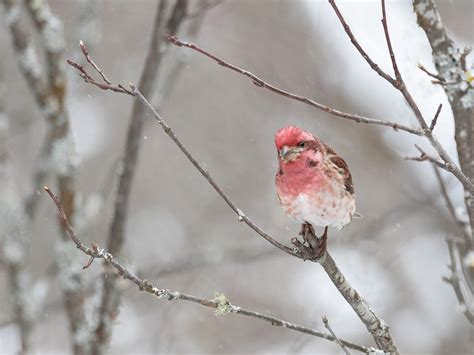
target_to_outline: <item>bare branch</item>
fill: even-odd
[[[370,349],[364,346],[353,343],[349,341],[336,339],[336,337],[330,334],[326,334],[315,330],[285,321],[275,317],[265,315],[261,313],[245,309],[232,304],[221,297],[217,297],[214,299],[205,299],[165,289],[160,289],[153,285],[146,279],[142,279],[129,270],[122,264],[115,260],[114,256],[96,245],[91,248],[85,246],[77,236],[67,217],[59,199],[47,186],[43,188],[49,195],[55,204],[57,208],[60,219],[76,247],[92,259],[103,259],[114,268],[118,271],[118,275],[135,283],[141,291],[144,291],[158,297],[160,299],[165,299],[170,301],[177,300],[189,301],[195,303],[218,310],[221,314],[234,313],[262,320],[270,323],[275,326],[281,326],[293,330],[335,342],[339,340],[341,344],[350,348],[363,352],[368,353]],[[86,267],[90,265],[91,261],[86,264]]]
[[[470,323],[474,326],[474,298],[471,286],[465,275],[463,257],[459,248],[459,244],[454,237],[448,236],[446,240],[448,247],[451,263],[449,267],[452,274],[443,280],[451,284],[458,300],[460,309]]]
[[[403,159],[408,160],[421,162],[428,161],[440,168],[447,170],[446,164],[443,162],[429,155],[421,148],[416,144],[415,145],[415,146],[420,153],[420,156],[416,157],[408,157],[408,156]]]
[[[329,1],[352,43],[369,64],[371,68],[396,88],[403,96],[407,102],[419,123],[424,136],[426,137],[445,163],[449,170],[463,185],[467,191],[474,195],[474,184],[455,163],[435,136],[431,132],[418,106],[409,92],[403,79],[398,69],[398,67],[391,43],[385,13],[385,1],[382,0],[383,17],[382,21],[385,35],[390,55],[396,76],[396,80],[382,71],[368,56],[354,37],[349,26],[345,21],[334,0]]]
[[[438,75],[429,71],[420,63],[418,63],[418,68],[422,71],[424,72],[429,76],[435,79],[439,82],[441,83],[445,83],[445,79]]]
[[[0,53],[0,187],[0,265],[4,267],[8,282],[8,299],[18,327],[22,353],[27,353],[31,351],[31,338],[34,319],[31,310],[31,306],[36,300],[29,301],[28,285],[29,279],[25,264],[27,255],[25,244],[24,225],[25,213],[18,194],[19,190],[15,183],[13,176],[13,167],[9,159],[7,140],[9,133],[9,118],[6,111],[6,85],[4,79],[4,56]]]
[[[400,73],[393,49],[392,46],[389,32],[388,28],[386,12],[385,7],[385,0],[381,0],[382,8],[382,20],[381,20],[383,27],[387,45],[390,57],[395,75],[397,85],[401,85],[402,81],[401,73]]]
[[[58,182],[62,200],[69,215],[73,216],[75,194],[74,189],[74,177],[76,167],[72,158],[75,149],[66,105],[66,80],[64,58],[65,42],[62,23],[52,12],[47,1],[24,0],[25,7],[40,38],[41,48],[45,55],[45,77],[41,67],[30,30],[21,20],[22,9],[19,5],[17,0],[2,0],[7,16],[12,40],[18,59],[19,66],[36,101],[48,125],[49,131],[42,149],[40,166],[34,175],[33,188],[25,202],[27,217],[31,220],[34,216],[37,204],[34,200],[37,196],[36,191],[42,188],[37,185],[49,174],[53,174]],[[70,270],[67,280],[61,283],[65,300],[65,305],[74,343],[74,352],[84,354],[87,344],[79,344],[77,334],[85,329],[85,317],[83,308],[84,296],[82,292],[82,282],[80,274],[74,274],[75,270]],[[67,282],[74,278],[74,289],[69,288]],[[67,240],[67,236],[62,232],[63,240]],[[58,261],[62,259],[58,252]]]
[[[402,130],[420,136],[426,136],[449,167],[451,172],[457,177],[464,186],[474,191],[474,185],[462,172],[454,163],[441,145],[433,135],[425,122],[424,127],[418,129],[403,125],[387,120],[381,120],[345,113],[326,106],[304,97],[285,91],[270,84],[264,81],[252,73],[248,71],[235,66],[206,51],[195,44],[181,41],[175,36],[167,35],[167,39],[172,43],[178,46],[189,48],[202,54],[213,60],[222,66],[232,70],[251,79],[254,85],[267,89],[282,96],[299,101],[339,117],[363,123],[379,125],[391,127],[396,130]],[[400,89],[397,83],[393,85],[398,89],[403,90],[403,95],[407,95],[407,100],[412,108],[421,114],[413,100],[405,88]],[[345,27],[350,29],[344,21]],[[379,73],[380,69],[373,69]],[[330,3],[336,5],[333,1]]]
[[[188,48],[200,53],[215,61],[220,65],[245,76],[252,80],[253,84],[258,87],[264,88],[282,96],[304,103],[328,113],[340,117],[360,123],[379,125],[391,127],[395,130],[402,130],[420,136],[424,134],[422,130],[400,124],[386,120],[380,120],[343,112],[324,105],[302,96],[285,91],[266,82],[257,76],[250,72],[233,65],[225,61],[192,43],[184,42],[180,40],[175,36],[167,35],[167,40],[178,46]]]
[[[89,75],[83,66],[71,60],[67,59],[67,63],[77,69],[80,73],[80,77],[83,78],[86,83],[92,84],[103,90],[110,90],[115,92],[127,94],[133,96],[133,93],[126,89],[120,84],[114,85],[107,81],[103,83],[98,82]],[[86,48],[81,40],[80,44],[81,48]],[[99,73],[105,75],[99,68]],[[95,62],[93,66],[96,66]],[[105,80],[103,76],[104,82]]]
[[[95,63],[90,56],[88,51],[82,40],[80,40],[79,45],[83,54],[85,57],[87,61],[100,75],[105,82],[110,85],[111,83],[103,72]]]
[[[452,202],[450,197],[445,183],[437,166],[433,164],[433,168],[440,187],[440,191],[445,201],[448,210],[454,223],[456,224],[460,231],[467,241],[469,241],[470,237],[468,232],[466,228],[468,224],[458,218],[455,208]]]
[[[326,316],[324,314],[322,317],[322,320],[326,329],[327,329],[334,338],[336,342],[340,345],[341,349],[343,350],[346,355],[350,355],[350,353],[345,346],[339,339],[336,335],[334,331],[332,329]]]
[[[466,59],[470,51],[469,47],[461,50],[450,37],[445,29],[434,0],[413,0],[413,6],[419,26],[423,29],[431,46],[433,59],[439,77],[446,83],[454,83],[454,85],[442,85],[451,106],[455,123],[455,137],[460,164],[464,176],[457,174],[457,170],[453,171],[458,179],[464,179],[468,181],[474,180],[474,137],[474,88],[466,77]],[[463,184],[465,188],[464,199],[470,222],[471,230],[471,240],[474,232],[474,190],[471,184]],[[447,162],[442,155],[443,160]]]
[[[372,69],[379,75],[393,85],[396,86],[396,80],[382,70],[370,57],[365,51],[359,43],[353,34],[349,26],[346,22],[342,14],[338,8],[334,0],[329,0],[330,5],[332,6],[347,35],[354,46],[357,49],[361,55],[367,62]]]
[[[430,127],[429,126],[430,131],[433,131],[437,122],[437,120],[442,108],[442,104],[439,105],[434,117],[431,122]]]

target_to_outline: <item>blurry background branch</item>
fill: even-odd
[[[39,1],[25,0],[24,5],[34,25],[33,31],[26,24],[23,14],[23,10],[17,0],[1,0],[4,6],[13,44],[15,49],[19,66],[28,84],[29,89],[35,98],[39,108],[47,123],[48,129],[40,154],[38,168],[34,174],[32,191],[25,201],[25,210],[31,224],[34,218],[38,202],[38,192],[49,174],[54,175],[60,191],[61,199],[69,216],[74,217],[75,193],[74,181],[76,172],[75,153],[75,147],[70,128],[69,116],[66,106],[66,79],[64,58],[65,42],[63,24],[52,12],[47,1]],[[57,260],[60,273],[60,282],[63,290],[65,307],[68,317],[75,354],[87,353],[88,341],[83,339],[87,328],[84,311],[84,296],[81,271],[73,266],[75,255],[68,253],[67,235],[61,232],[62,240],[57,243]],[[32,32],[38,34],[45,57],[43,70],[34,44]]]
[[[413,0],[413,5],[419,26],[423,29],[431,46],[433,59],[440,82],[449,83],[449,85],[442,85],[452,109],[455,125],[455,139],[460,165],[462,170],[468,179],[474,180],[474,83],[471,69],[467,64],[467,57],[471,50],[470,48],[460,49],[448,34],[442,22],[434,0]],[[434,169],[449,211],[453,218],[453,222],[460,227],[459,239],[447,236],[447,241],[451,263],[450,267],[451,276],[447,278],[453,287],[462,311],[470,323],[474,325],[474,239],[473,235],[474,227],[474,192],[466,187],[464,193],[464,200],[469,222],[464,224],[456,214],[439,171]]]
[[[129,200],[138,159],[139,148],[142,141],[144,120],[144,107],[136,100],[133,105],[124,151],[115,204],[113,208],[113,217],[107,241],[107,248],[112,254],[120,256],[125,236],[125,227],[127,220]],[[172,8],[169,1],[161,0],[158,5],[151,35],[150,44],[138,87],[148,96],[152,96],[157,85],[160,67],[167,48],[163,40],[163,32],[176,34],[187,14],[188,0],[177,0]],[[92,350],[94,354],[99,354],[105,351],[109,343],[113,324],[112,320],[116,316],[120,302],[120,293],[115,274],[109,269],[103,279],[102,292],[98,315],[98,323],[94,331],[95,337]],[[166,17],[167,12],[171,13]]]
[[[6,104],[4,96],[7,88],[4,78],[4,57],[2,52],[0,56],[0,208],[0,265],[5,266],[8,278],[9,297],[8,302],[13,306],[15,318],[20,330],[20,339],[23,352],[30,352],[32,324],[34,320],[34,311],[31,307],[36,300],[29,300],[28,288],[29,276],[26,270],[26,247],[25,223],[26,215],[18,192],[18,186],[15,184],[13,166],[9,160],[7,141],[9,133],[9,120],[6,110]]]

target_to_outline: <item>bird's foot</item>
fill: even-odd
[[[317,236],[312,225],[308,223],[303,223],[299,234],[302,235],[304,242],[302,243],[296,238],[292,238],[292,242],[295,246],[300,252],[304,260],[309,260],[316,261],[320,259],[325,255],[327,248],[327,235],[328,227],[325,228],[324,233],[321,237]],[[309,245],[305,245],[306,242]]]
[[[317,254],[316,259],[318,259],[318,260],[324,257],[326,253],[327,249],[327,241],[328,235],[327,236],[328,228],[328,227],[326,226],[323,234],[321,237],[317,238],[317,245],[315,249],[315,250]]]
[[[304,243],[309,243],[307,244],[311,245],[310,241],[316,236],[315,233],[315,231],[312,225],[311,224],[306,222],[302,224],[299,234],[300,235],[303,237]]]

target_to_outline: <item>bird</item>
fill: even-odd
[[[275,179],[276,189],[279,202],[285,213],[291,218],[302,224],[300,234],[309,245],[314,259],[321,258],[326,253],[328,226],[340,230],[351,221],[353,217],[360,217],[356,212],[355,195],[351,174],[347,163],[331,148],[321,140],[309,132],[295,126],[289,126],[279,129],[274,137],[278,156],[278,169]],[[314,226],[324,228],[324,234],[320,237],[310,238],[315,237]]]

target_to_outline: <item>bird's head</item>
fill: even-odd
[[[319,142],[311,133],[294,126],[289,126],[281,129],[275,134],[275,142],[278,153],[280,164],[286,164],[292,162],[297,162],[306,161],[309,159],[316,165],[320,162],[322,157],[321,146]]]

